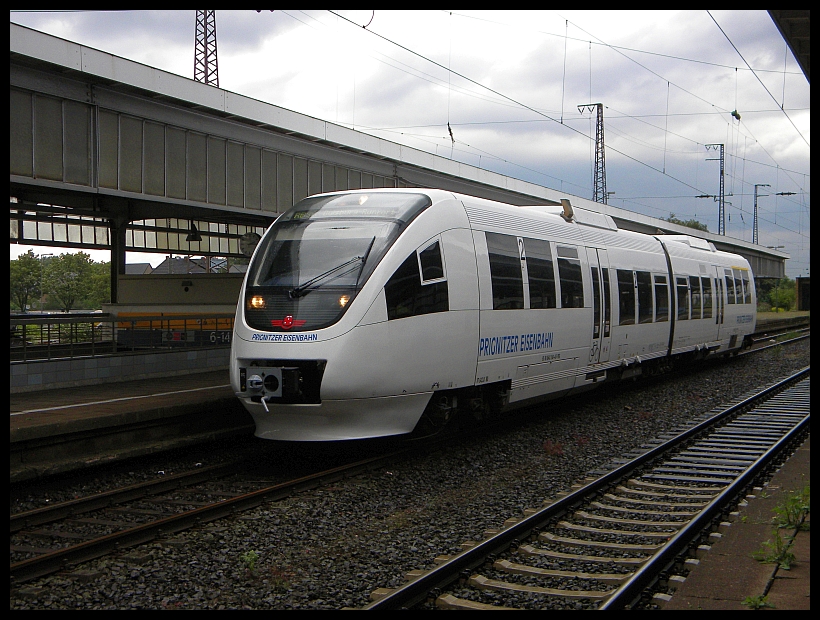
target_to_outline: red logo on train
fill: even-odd
[[[288,330],[294,327],[300,327],[306,323],[306,320],[294,319],[292,315],[287,315],[281,320],[272,320],[271,323],[274,327],[279,327],[284,330]]]

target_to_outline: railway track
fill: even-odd
[[[281,500],[297,492],[317,487],[359,473],[395,457],[398,452],[373,457],[278,482],[255,480],[248,473],[248,463],[232,462],[199,469],[82,498],[10,515],[10,579],[12,584],[20,584],[108,554],[114,551],[138,545],[258,506],[264,502]]]
[[[753,348],[770,344],[774,342],[781,343],[789,342],[793,340],[810,337],[810,321],[809,317],[799,317],[797,318],[785,319],[781,321],[773,320],[769,320],[763,325],[759,326],[757,331],[751,335],[752,344]],[[789,339],[784,339],[784,337],[791,334],[798,334],[794,337]]]
[[[771,336],[765,336],[757,338],[753,341],[751,348],[745,351],[741,351],[738,355],[747,355],[757,353],[772,348],[784,345],[791,344],[810,338],[810,328],[803,330],[799,330],[799,335],[789,338],[779,340]]]
[[[721,526],[722,518],[751,484],[809,431],[809,367],[708,417],[705,421],[652,447],[598,478],[585,480],[576,490],[547,502],[541,509],[508,520],[500,530],[487,532],[483,542],[465,541],[462,554],[436,558],[437,568],[411,572],[404,587],[375,590],[366,609],[434,608],[483,609],[554,609],[577,608],[619,609],[636,606],[649,589],[686,572],[686,555],[693,546],[706,545]]]

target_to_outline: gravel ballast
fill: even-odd
[[[810,340],[795,344],[647,381],[605,387],[587,397],[542,404],[543,417],[513,424],[502,433],[454,445],[440,451],[271,503],[155,542],[119,552],[65,572],[10,588],[10,609],[335,609],[366,606],[374,589],[402,585],[409,570],[431,568],[436,555],[458,553],[466,540],[482,540],[485,530],[500,527],[506,518],[521,516],[524,509],[535,508],[592,471],[610,466],[613,460],[727,402],[810,364]]]

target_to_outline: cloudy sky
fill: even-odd
[[[810,88],[766,11],[609,12],[605,11],[472,12],[458,11],[248,11],[216,11],[220,88],[437,154],[583,197],[592,199],[595,125],[592,115],[579,113],[578,105],[601,102],[605,105],[606,181],[610,205],[656,217],[695,218],[717,233],[717,202],[697,195],[719,193],[719,164],[706,144],[725,144],[727,235],[752,241],[754,184],[770,184],[758,190],[760,244],[781,247],[793,257],[787,263],[788,276],[808,275],[810,259]],[[195,10],[182,11],[62,12],[10,12],[14,22],[189,78],[193,78]],[[129,262],[146,261],[145,255],[129,254]]]

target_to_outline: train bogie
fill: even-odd
[[[610,217],[570,207],[516,207],[436,190],[407,189],[346,192],[312,197],[296,205],[270,228],[253,257],[237,308],[231,366],[232,385],[255,419],[259,437],[289,440],[336,440],[400,434],[412,431],[422,419],[435,428],[457,411],[477,417],[661,366],[682,353],[710,354],[739,348],[754,326],[754,288],[747,263],[739,256],[718,252],[707,241],[675,236],[650,236],[617,229]]]

